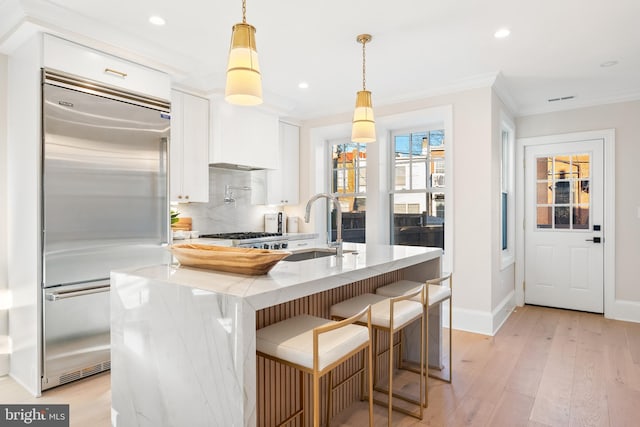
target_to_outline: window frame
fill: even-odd
[[[500,130],[500,148],[501,146],[500,165],[500,215],[499,219],[501,262],[501,271],[515,263],[515,202],[515,124],[503,113],[501,113]],[[506,191],[507,206],[506,215],[507,248],[503,248],[502,244],[503,238],[502,232],[503,228],[504,214],[502,207],[503,195]]]

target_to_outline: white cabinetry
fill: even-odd
[[[45,33],[44,40],[43,66],[45,67],[72,74],[137,93],[155,97],[166,100],[170,99],[170,75],[125,60]]]
[[[278,117],[253,108],[233,106],[223,101],[214,101],[212,105],[211,121],[212,127],[212,135],[209,156],[209,162],[215,166],[234,167],[247,170],[256,169],[276,169],[278,165]]]
[[[209,142],[209,100],[178,91],[171,90],[171,130],[170,153],[170,201],[185,202],[208,202],[209,190],[208,156]]]
[[[299,127],[291,124],[280,122],[279,127],[278,167],[274,170],[267,171],[267,179],[266,204],[285,205],[295,205],[299,203]]]

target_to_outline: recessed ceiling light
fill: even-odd
[[[299,88],[301,89],[305,89],[309,88],[309,84],[306,82],[300,82],[298,85]]]
[[[166,25],[164,24],[166,23],[165,20],[161,17],[156,15],[149,17],[149,22],[155,25],[160,26]]]
[[[614,66],[618,64],[618,61],[614,60],[610,61],[607,61],[600,64],[600,67],[610,67]]]
[[[510,34],[510,30],[507,28],[501,28],[494,33],[494,37],[497,38],[505,38],[509,36]]]

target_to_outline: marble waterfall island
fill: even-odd
[[[356,283],[369,285],[368,292],[383,284],[381,278],[394,276],[414,280],[422,280],[440,275],[441,248],[432,248],[363,244],[345,244],[345,251],[352,250],[341,258],[332,256],[297,262],[280,261],[266,276],[251,276],[169,265],[160,265],[111,273],[111,341],[112,425],[124,427],[139,426],[255,426],[263,422],[257,410],[257,376],[255,340],[256,326],[264,326],[266,309],[333,291]]]

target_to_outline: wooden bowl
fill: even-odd
[[[292,254],[291,252],[275,250],[230,247],[196,244],[175,244],[170,247],[172,253],[179,261],[181,265],[186,266],[235,273],[251,275],[260,275],[267,274],[280,260]]]

